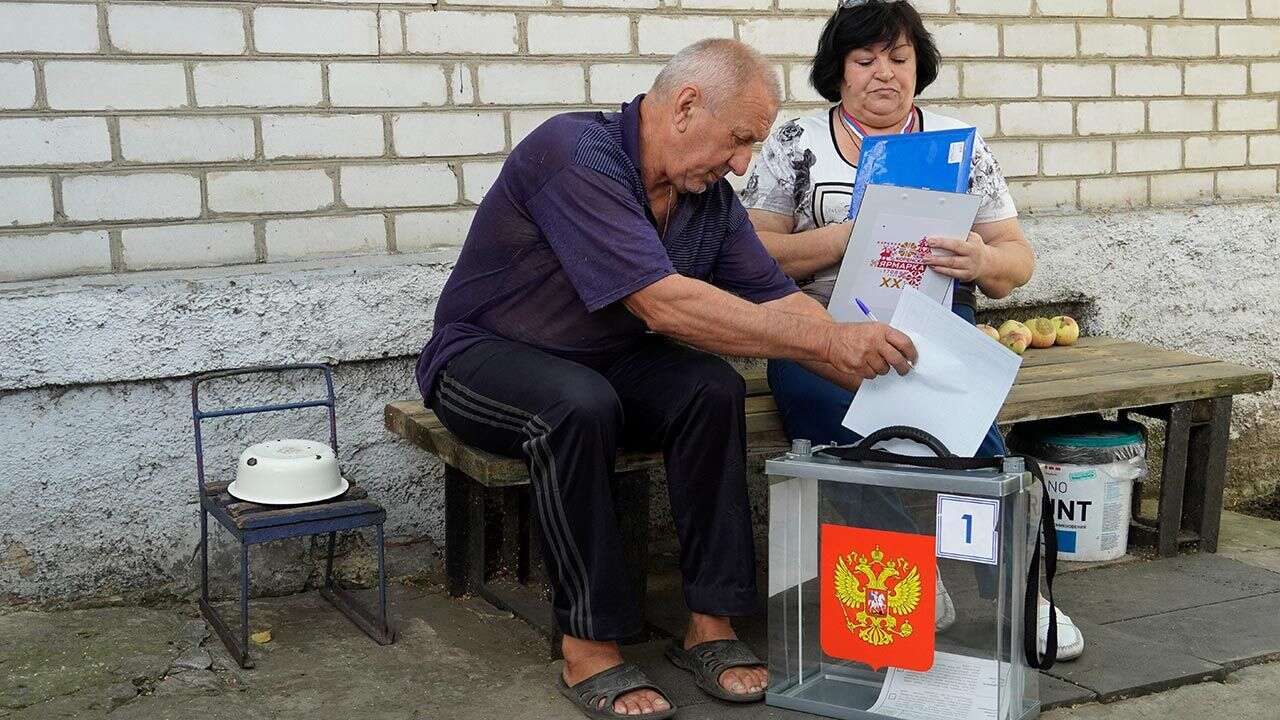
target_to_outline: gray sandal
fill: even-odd
[[[737,667],[764,666],[763,662],[756,657],[746,644],[739,640],[718,640],[701,643],[686,649],[677,637],[666,650],[666,656],[675,666],[693,674],[695,683],[700,689],[716,698],[730,702],[741,703],[759,702],[765,695],[764,691],[740,694],[729,691],[720,684],[720,677],[726,670]]]
[[[651,682],[637,666],[631,663],[624,663],[596,674],[569,687],[563,677],[559,678],[560,693],[569,699],[588,717],[599,720],[608,720],[616,718],[630,718],[634,720],[662,720],[672,717],[677,710],[663,691]],[[618,697],[643,689],[650,689],[661,695],[668,705],[668,709],[645,714],[633,715],[618,714],[613,707]]]

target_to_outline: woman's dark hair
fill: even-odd
[[[894,43],[904,35],[915,50],[917,67],[917,82],[915,90],[917,95],[925,89],[937,78],[941,57],[931,35],[925,27],[920,15],[907,0],[869,0],[863,4],[850,7],[840,7],[829,19],[821,35],[811,68],[810,82],[820,95],[834,103],[841,99],[845,59],[852,50]]]

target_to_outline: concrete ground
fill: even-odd
[[[314,593],[254,601],[253,630],[270,629],[272,640],[252,648],[258,666],[250,671],[237,668],[191,606],[138,607],[126,606],[58,611],[0,610],[0,715],[5,720],[51,720],[57,718],[269,720],[348,718],[399,720],[515,718],[533,720],[580,717],[552,687],[558,665],[546,653],[544,641],[525,624],[479,600],[449,598],[437,578],[398,581],[392,589],[393,613],[401,635],[395,645],[378,647]],[[1042,716],[1049,720],[1114,720],[1158,717],[1167,720],[1280,718],[1280,662],[1234,669],[1221,681],[1202,682],[1136,698],[1053,710]],[[1280,573],[1280,523],[1226,514],[1222,555]],[[732,707],[690,694],[697,690],[681,688],[673,694],[683,720],[706,718],[803,718],[762,706]],[[661,640],[626,649],[662,682],[673,673],[660,658]]]

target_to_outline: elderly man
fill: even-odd
[[[687,634],[666,651],[671,662],[692,673],[702,690],[723,699],[745,703],[762,699],[768,673],[734,633],[729,620],[757,609],[754,554],[745,479],[744,381],[731,366],[711,353],[794,359],[848,387],[891,370],[906,373],[916,354],[907,336],[880,324],[841,325],[797,288],[765,251],[725,175],[746,173],[754,144],[766,138],[780,105],[776,76],[755,52],[733,40],[706,40],[677,53],[650,89],[617,111],[561,114],[544,123],[515,148],[480,207],[436,311],[434,334],[422,352],[416,376],[424,398],[450,430],[473,446],[527,460],[541,526],[557,621],[564,633],[561,691],[590,717],[670,717],[672,704],[634,665],[624,663],[616,642],[642,630],[638,600],[628,582],[609,483],[618,446],[662,450],[680,548],[684,596],[691,614]]]

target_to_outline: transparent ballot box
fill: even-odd
[[[809,451],[803,440],[789,454],[765,463],[770,482],[768,617],[770,681],[767,704],[834,718],[888,720],[1019,720],[1039,716],[1038,673],[1027,664],[1025,636],[1035,631],[1035,617],[1025,626],[1024,611],[1035,533],[1028,521],[1033,489],[1040,490],[1019,457],[993,461],[1000,469],[938,470],[885,462],[855,462]]]

